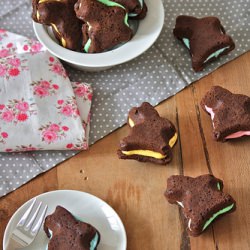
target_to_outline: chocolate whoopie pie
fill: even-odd
[[[82,222],[78,220],[67,210],[61,206],[57,206],[55,212],[45,218],[44,226],[44,230],[47,235],[50,239],[48,246],[48,250],[96,250],[98,245],[100,241],[100,234],[94,227],[89,224]]]
[[[189,49],[192,61],[192,66],[195,72],[202,71],[206,64],[214,60],[223,55],[227,54],[235,48],[235,45],[231,37],[226,34],[225,30],[220,21],[217,17],[209,17],[199,18],[188,16],[181,15],[177,17],[175,27],[173,31],[174,36],[177,38]]]
[[[112,48],[117,45],[121,43],[129,41],[132,38],[133,32],[128,23],[128,14],[126,8],[120,4],[112,1],[106,0],[78,0],[75,6],[75,11],[78,18],[84,22],[83,27],[82,25],[84,51],[90,53],[99,53]]]
[[[197,236],[204,232],[212,222],[220,216],[235,211],[236,207],[236,202],[230,195],[223,192],[223,184],[222,180],[216,178],[212,175],[206,174],[194,178],[186,176],[174,175],[168,178],[167,183],[167,189],[165,195],[169,203],[178,204],[182,209],[182,211],[187,220],[188,233],[192,236]]]
[[[201,101],[201,105],[202,109],[211,115],[213,130],[214,139],[218,141],[223,141],[244,136],[250,136],[250,97],[240,94],[234,94],[226,89],[219,86],[213,86],[204,96]]]
[[[120,141],[120,148],[118,151],[118,155],[120,159],[132,159],[137,160],[143,162],[151,162],[159,164],[165,164],[171,161],[172,157],[172,152],[171,148],[173,147],[177,140],[177,134],[176,130],[174,126],[170,121],[165,118],[160,117],[158,113],[153,106],[146,102],[144,102],[140,107],[136,107],[132,108],[129,112],[128,119],[128,124],[131,128],[128,136],[124,138]]]
[[[62,1],[52,0],[32,0],[32,4],[33,8],[32,17],[34,21],[43,24],[51,26],[54,33],[60,44],[64,47],[75,51],[79,51],[81,47],[82,39],[82,33],[81,31],[82,23],[76,16],[74,9],[74,5],[77,0],[66,0]]]

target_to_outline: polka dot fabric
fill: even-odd
[[[160,102],[175,94],[192,82],[201,78],[227,62],[246,52],[250,49],[250,18],[249,14],[250,4],[249,0],[178,0],[174,1],[170,0],[163,0],[165,11],[165,24],[162,32],[155,45],[142,55],[136,59],[125,64],[117,66],[104,72],[90,73],[75,70],[65,65],[72,81],[80,81],[92,83],[94,94],[92,109],[92,116],[90,138],[90,143],[93,143],[121,126],[126,122],[127,112],[133,106],[140,105],[141,102],[148,101],[155,106]],[[234,39],[236,46],[235,50],[229,54],[212,63],[203,71],[195,74],[191,67],[191,60],[187,49],[178,41],[173,37],[172,30],[175,24],[176,17],[181,14],[192,15],[197,17],[212,16],[216,16],[220,19],[228,34]],[[0,197],[22,185],[39,174],[48,170],[64,160],[73,156],[77,152],[65,151],[50,151],[45,152],[19,153],[12,154],[0,153]],[[32,21],[30,17],[31,9],[30,0],[13,0],[11,1],[0,1],[0,28],[6,29],[12,32],[27,36],[31,38],[35,38],[32,26]]]

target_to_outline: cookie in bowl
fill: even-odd
[[[74,10],[74,6],[77,0],[58,1],[52,0],[33,0],[32,3],[33,9],[32,14],[32,18],[35,22],[51,26],[53,32],[58,41],[59,41],[60,45],[68,49],[76,51],[80,51],[81,47],[82,36],[81,29],[82,25],[81,21],[77,18]]]
[[[75,9],[76,15],[79,19],[83,21],[82,31],[83,33],[83,44],[84,52],[89,53],[99,53],[112,48],[117,45],[128,41],[132,38],[133,32],[128,23],[128,16],[127,9],[122,5],[112,1],[106,0],[78,0],[75,5]]]

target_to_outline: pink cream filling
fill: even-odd
[[[239,131],[234,133],[230,135],[229,134],[226,138],[225,136],[225,139],[229,139],[238,138],[244,136],[250,136],[250,131]],[[214,120],[215,113],[214,113],[212,108],[210,108],[205,105],[205,108],[207,112],[211,115],[212,123],[213,123],[213,127],[214,127],[213,118]]]

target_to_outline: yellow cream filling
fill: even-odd
[[[129,118],[128,122],[130,126],[130,127],[134,127],[135,125],[135,124],[132,119]]]
[[[41,0],[37,3],[39,4],[47,2],[59,2],[63,0]],[[60,36],[61,36],[60,31],[59,33],[58,29],[55,24],[51,23],[51,25],[55,30],[58,34]],[[65,46],[66,48],[66,41],[62,36],[61,38],[61,42],[64,48]],[[36,14],[37,16],[37,20],[41,19],[40,18],[40,15],[38,10]]]
[[[36,17],[37,15],[37,20],[39,20],[40,16],[39,11],[37,11]]]
[[[132,150],[130,151],[122,151],[122,153],[128,156],[133,155],[140,155],[144,156],[151,157],[158,159],[162,159],[166,158],[166,155],[163,155],[160,153],[149,150]]]
[[[169,146],[172,148],[175,144],[177,140],[178,136],[176,132],[173,137],[169,140]]]
[[[122,151],[122,153],[128,156],[133,155],[140,155],[148,157],[152,157],[158,159],[163,159],[167,157],[167,155],[164,155],[158,152],[153,151],[149,150],[133,150],[129,151]],[[175,135],[170,139],[169,144],[170,147],[173,147],[177,140],[177,133],[175,133]]]
[[[51,23],[51,25],[58,34],[60,36],[61,36],[60,31],[59,33],[58,29],[55,24]],[[65,46],[66,48],[66,42],[64,38],[62,36],[61,38],[61,42],[64,48]]]

